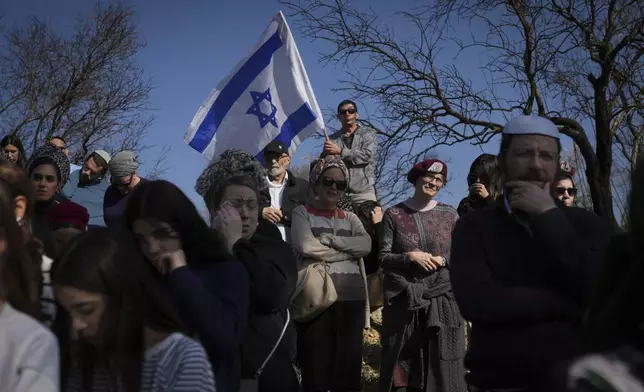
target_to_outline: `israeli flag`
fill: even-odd
[[[289,147],[289,153],[293,153],[302,140],[324,128],[324,121],[294,40],[283,14],[279,12],[273,19],[248,57],[238,63],[233,72],[218,85],[199,109],[192,121],[184,139],[191,147],[210,159],[217,157],[225,150],[233,148],[243,150],[256,156],[263,162],[263,148],[273,140],[279,140]]]

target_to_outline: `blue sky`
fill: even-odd
[[[154,110],[156,121],[149,130],[148,143],[171,146],[169,160],[170,166],[164,177],[180,186],[201,208],[201,199],[193,190],[195,180],[206,165],[206,160],[183,142],[184,134],[200,104],[204,101],[214,86],[230,72],[237,62],[247,55],[273,16],[281,8],[275,0],[207,1],[127,0],[127,4],[131,5],[137,13],[139,30],[147,45],[137,58],[156,87],[150,96],[150,105]],[[69,28],[77,18],[91,13],[95,4],[92,0],[24,0],[5,2],[0,7],[0,12],[9,26],[23,23],[32,15],[49,22],[59,31]],[[319,104],[322,109],[334,108],[341,99],[348,98],[346,94],[333,92],[345,70],[332,67],[324,67],[318,63],[318,54],[328,49],[325,45],[304,38],[290,23]],[[455,206],[466,193],[465,177],[472,161],[481,152],[497,153],[498,140],[496,139],[483,148],[464,144],[436,150],[437,155],[448,162],[451,181],[438,199]],[[395,2],[355,0],[351,3],[358,8],[369,6],[388,19],[396,11],[419,5],[417,0]],[[294,158],[294,164],[320,151],[321,140],[310,139],[301,145]],[[480,59],[473,58],[459,58],[458,68],[466,75],[479,75]],[[156,149],[142,153],[142,160],[152,160]],[[393,24],[397,34],[406,34],[405,26]],[[444,62],[450,62],[449,51],[441,54]]]

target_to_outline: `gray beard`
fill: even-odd
[[[281,167],[279,168],[270,168],[268,171],[270,177],[274,177],[278,176],[282,174],[286,171],[286,168]]]

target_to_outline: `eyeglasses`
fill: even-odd
[[[248,199],[244,199],[240,197],[233,197],[226,199],[234,209],[238,210],[238,211],[245,207],[249,210],[253,211],[259,209],[259,204],[257,199],[253,198]]]
[[[557,194],[561,196],[562,196],[567,193],[569,197],[570,196],[573,197],[576,195],[577,191],[577,189],[573,187],[569,188],[563,187],[557,187],[556,190]]]
[[[132,183],[134,174],[135,173],[131,174],[129,180],[125,182],[121,183],[117,182],[112,182],[112,185],[118,188],[123,189],[128,188]]]
[[[354,114],[358,111],[355,109],[346,109],[344,110],[339,110],[338,113],[339,115]]]
[[[273,162],[274,160],[279,162],[282,159],[288,158],[290,156],[287,154],[269,154],[265,155],[266,162]]]
[[[347,189],[348,184],[346,180],[334,180],[330,178],[324,176],[321,180],[321,184],[325,187],[329,188],[334,186],[335,184],[335,188],[340,191],[343,191]]]

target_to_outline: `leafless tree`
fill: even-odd
[[[416,160],[438,146],[448,146],[463,142],[484,144],[501,131],[506,120],[519,114],[536,114],[548,117],[558,125],[562,133],[572,138],[585,162],[585,175],[595,211],[615,223],[612,200],[611,178],[617,141],[616,132],[634,131],[636,140],[642,132],[642,127],[629,128],[642,106],[642,84],[644,44],[644,5],[636,0],[441,0],[396,14],[416,30],[410,37],[399,35],[369,8],[361,9],[352,8],[347,0],[304,0],[284,2],[294,18],[296,28],[307,37],[329,43],[328,50],[320,56],[322,63],[347,68],[348,78],[339,85],[359,98],[372,99],[378,104],[379,114],[372,120],[381,124],[382,151],[395,163],[387,169],[386,179],[398,176]],[[483,58],[479,75],[465,74],[457,65],[468,51]],[[474,25],[479,30],[467,39],[454,33]],[[441,57],[441,52],[455,47],[459,50],[453,58]]]
[[[6,35],[0,57],[0,126],[3,134],[18,134],[29,153],[53,136],[62,136],[68,143],[74,161],[78,163],[92,150],[99,147],[111,151],[125,149],[140,151],[148,147],[142,144],[143,137],[154,118],[148,109],[148,100],[152,85],[135,59],[144,44],[137,30],[133,11],[121,3],[108,5],[99,4],[90,18],[78,21],[71,35],[60,34],[45,22],[34,18],[27,24],[9,31]]]
[[[169,162],[168,157],[170,150],[170,145],[164,145],[159,152],[151,155],[157,158],[152,161],[146,162],[142,162],[147,168],[145,178],[152,180],[161,179],[163,175],[169,168]]]

